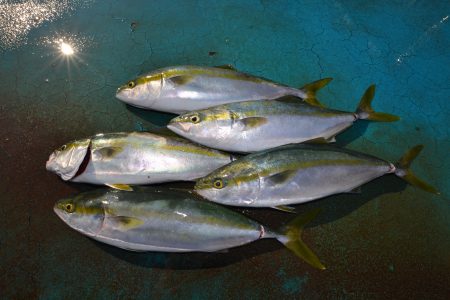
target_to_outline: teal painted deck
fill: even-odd
[[[379,1],[375,3],[352,1],[69,1],[62,3],[48,0],[34,7],[32,1],[15,1],[25,6],[0,1],[0,220],[0,295],[4,298],[82,299],[179,298],[261,298],[356,299],[445,299],[450,295],[450,159],[450,135],[448,121],[450,117],[450,4],[445,1]],[[410,147],[422,143],[426,147],[413,166],[414,172],[439,188],[442,194],[436,197],[409,186],[394,176],[386,176],[364,186],[362,195],[340,195],[298,206],[299,212],[320,206],[324,211],[305,233],[305,239],[327,266],[326,272],[312,269],[275,241],[262,241],[223,253],[166,254],[162,253],[131,253],[94,242],[72,230],[58,219],[52,209],[55,201],[71,193],[93,188],[87,185],[66,184],[45,170],[45,162],[52,150],[70,140],[102,132],[144,130],[149,121],[162,125],[172,116],[128,107],[114,98],[116,88],[136,75],[160,67],[180,64],[213,65],[232,64],[240,70],[297,87],[322,77],[334,77],[333,81],[318,96],[329,107],[353,111],[364,91],[372,82],[378,84],[373,108],[402,116],[398,123],[360,123],[338,137],[338,144],[394,161]],[[267,210],[245,210],[247,214],[267,225],[277,226],[286,222],[293,215]],[[73,45],[76,53],[69,59],[61,56],[56,43],[60,39]],[[38,7],[47,9],[38,15]]]

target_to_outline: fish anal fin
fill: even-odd
[[[133,191],[133,188],[131,186],[124,184],[110,184],[106,183],[104,184],[112,188],[125,191]]]
[[[334,136],[327,138],[321,137],[305,141],[305,143],[318,144],[327,144],[336,142],[336,140]]]
[[[266,179],[272,182],[274,184],[280,184],[286,182],[297,174],[297,170],[288,170],[270,176]]]
[[[249,118],[240,119],[238,122],[245,128],[242,130],[247,130],[261,126],[267,123],[268,121],[268,119],[264,117],[247,117]]]
[[[167,79],[169,81],[175,85],[183,85],[189,83],[194,77],[190,75],[177,75],[179,76],[174,76]]]
[[[271,208],[285,212],[292,213],[296,213],[296,211],[294,207],[282,205],[278,205],[280,206],[275,206]]]
[[[293,103],[295,104],[302,103],[303,99],[295,96],[289,95],[288,95],[278,98],[272,100],[275,101],[286,103]]]
[[[236,67],[235,69],[231,64],[226,64],[224,65],[214,66],[214,68],[226,69],[228,70],[237,71]]]
[[[345,193],[354,194],[360,194],[362,193],[362,189],[359,185],[359,187],[354,188],[345,192]]]
[[[113,226],[121,230],[128,230],[136,228],[144,224],[144,221],[140,219],[135,217],[123,216],[108,216],[108,220],[113,224]]]

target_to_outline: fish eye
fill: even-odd
[[[135,86],[135,82],[134,81],[130,81],[127,83],[127,87],[130,88],[136,87]]]
[[[216,179],[213,183],[214,188],[219,189],[223,188],[224,184],[223,186],[223,182],[222,179]]]
[[[63,151],[67,148],[67,145],[64,145],[60,147],[60,150]]]
[[[64,205],[65,210],[69,213],[72,213],[74,210],[74,205],[70,203],[68,203]]]
[[[195,116],[191,116],[190,119],[190,121],[195,124],[199,122],[200,120],[199,116],[193,115]]]

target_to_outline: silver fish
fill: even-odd
[[[118,133],[98,134],[90,138],[69,142],[53,152],[46,164],[46,169],[57,174],[64,180],[96,184],[103,184],[119,189],[132,190],[128,185],[151,184],[172,181],[191,181],[206,175],[216,169],[234,160],[232,155],[195,144],[180,137],[176,137],[169,131],[170,135],[145,132]]]
[[[79,232],[101,242],[132,251],[194,252],[214,252],[246,244],[264,238],[275,238],[300,257],[313,266],[320,269],[326,269],[317,257],[301,240],[301,233],[304,225],[314,218],[318,211],[312,211],[295,219],[278,230],[273,230],[256,222],[241,214],[210,202],[198,200],[191,193],[164,188],[149,187],[138,188],[132,193],[115,190],[108,190],[102,189],[83,193],[76,196],[58,201],[54,207],[55,213],[68,225]]]
[[[207,109],[190,112],[172,119],[167,127],[174,132],[186,138],[206,146],[218,149],[235,152],[255,152],[293,143],[299,143],[308,141],[335,142],[335,136],[349,127],[357,120],[364,119],[389,122],[398,120],[398,117],[383,113],[374,112],[370,105],[374,95],[375,86],[371,85],[365,92],[356,111],[350,112],[339,111],[311,105],[291,97],[285,97],[273,100],[236,102],[213,107]]]
[[[178,114],[226,103],[250,100],[273,99],[286,95],[292,95],[314,104],[320,104],[315,97],[316,91],[326,85],[331,79],[327,78],[306,85],[300,89],[293,88],[276,83],[269,80],[239,72],[229,66],[213,67],[185,66],[176,66],[156,70],[132,80],[120,87],[115,96],[120,100],[131,105],[143,108]]]
[[[396,165],[381,159],[354,151],[323,145],[288,145],[265,151],[254,153],[237,160],[213,172],[207,176],[197,180],[195,191],[202,196],[212,201],[228,205],[255,207],[270,207],[286,209],[285,205],[302,203],[321,198],[334,194],[348,192],[380,176],[392,173],[400,177],[409,183],[432,193],[439,193],[436,189],[416,177],[409,168],[410,164],[423,148],[421,145],[414,147],[403,156]]]

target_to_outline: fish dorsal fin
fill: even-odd
[[[306,98],[303,100],[307,103],[311,105],[321,107],[325,107],[324,105],[320,103],[316,97],[316,92],[320,89],[327,85],[332,79],[333,78],[324,78],[307,84],[300,88],[302,90],[306,93]]]
[[[282,172],[274,174],[268,177],[267,180],[274,184],[280,184],[284,183],[288,181],[296,175],[297,171],[298,170],[287,170]]]
[[[237,71],[236,67],[235,69],[231,64],[226,64],[224,65],[214,66],[214,68],[226,69],[227,70]]]
[[[110,187],[116,189],[124,191],[133,191],[133,188],[131,186],[124,184],[111,184],[105,183],[105,185]]]
[[[289,95],[287,95],[282,97],[274,99],[273,101],[276,101],[286,103],[290,103],[297,104],[302,103],[303,99],[300,98],[295,96]]]
[[[268,121],[268,119],[264,117],[247,117],[249,118],[244,118],[239,120],[238,123],[242,125],[244,131],[247,130],[261,126],[267,123]]]
[[[178,76],[174,76],[167,79],[170,82],[175,85],[183,85],[189,83],[192,79],[193,81],[194,76],[190,75],[176,75]]]
[[[114,227],[124,231],[136,228],[144,224],[144,221],[140,219],[135,217],[123,216],[108,216],[108,220],[111,222]]]
[[[275,206],[271,208],[285,212],[292,213],[296,213],[295,208],[290,206],[280,205],[279,206]]]

